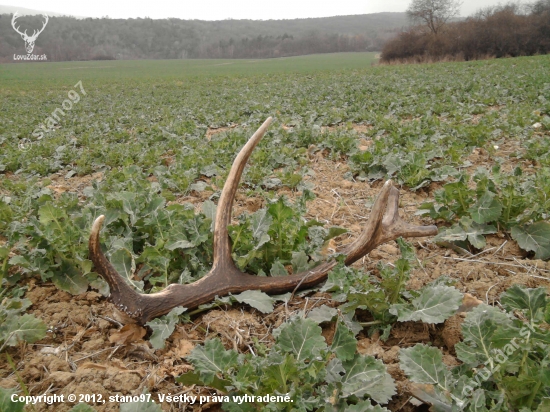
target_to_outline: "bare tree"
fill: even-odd
[[[412,1],[407,10],[407,14],[413,22],[418,23],[425,24],[431,32],[436,36],[445,24],[445,23],[454,17],[458,16],[460,7],[462,3],[458,0],[412,0]]]

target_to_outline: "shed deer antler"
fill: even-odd
[[[154,318],[167,313],[175,307],[181,306],[191,309],[208,302],[219,296],[251,290],[259,290],[269,293],[279,293],[311,287],[325,280],[328,273],[337,263],[334,259],[323,263],[308,271],[281,277],[261,277],[244,273],[238,270],[231,256],[231,247],[227,228],[230,223],[233,202],[243,170],[253,150],[265,133],[272,120],[270,116],[245,145],[237,156],[231,168],[220,198],[215,219],[213,239],[213,266],[209,273],[199,280],[190,284],[171,284],[160,292],[151,294],[139,294],[116,271],[101,251],[99,240],[99,234],[104,218],[103,214],[94,221],[89,241],[89,253],[97,271],[108,282],[110,289],[110,299],[117,307],[142,324]],[[399,191],[391,185],[391,181],[386,181],[374,205],[365,229],[353,243],[345,247],[340,253],[346,255],[345,264],[349,265],[361,258],[379,245],[402,236],[407,237],[419,237],[437,234],[437,226],[412,226],[399,218],[398,209]]]

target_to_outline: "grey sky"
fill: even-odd
[[[90,17],[97,17],[108,16],[112,18],[125,18],[148,17],[156,19],[172,17],[186,19],[221,20],[229,18],[238,19],[287,19],[373,13],[382,12],[398,12],[405,11],[411,0],[318,0],[314,1],[286,0],[265,1],[253,0],[226,0],[200,1],[164,0],[122,0],[118,1],[104,0],[80,1],[76,0],[20,0],[14,3],[9,0],[0,0],[5,5],[56,12],[66,14]],[[466,16],[483,7],[499,4],[500,0],[463,0],[461,15]]]

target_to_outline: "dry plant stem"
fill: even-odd
[[[209,273],[199,280],[191,284],[172,284],[160,292],[152,294],[141,294],[135,291],[116,271],[101,251],[99,240],[99,233],[105,216],[99,216],[94,223],[89,241],[89,255],[95,266],[97,272],[106,280],[110,287],[110,300],[121,310],[142,324],[152,319],[167,313],[174,308],[180,306],[192,309],[211,301],[216,297],[248,290],[260,290],[267,293],[283,293],[297,288],[302,289],[309,288],[325,280],[329,271],[337,264],[335,260],[327,261],[308,271],[282,277],[260,277],[244,273],[237,269],[231,257],[231,247],[227,229],[231,219],[232,205],[243,170],[253,150],[265,133],[272,119],[268,118],[245,145],[235,159],[224,187],[219,202],[214,226],[213,253],[213,266]],[[437,228],[433,226],[413,226],[401,220],[398,211],[399,191],[393,187],[391,181],[386,181],[374,205],[366,226],[360,236],[352,243],[338,253],[346,255],[345,264],[350,265],[367,254],[379,245],[400,237],[423,237],[437,234]]]

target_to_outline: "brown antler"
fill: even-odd
[[[233,202],[244,167],[253,150],[265,133],[272,119],[268,118],[245,145],[235,159],[224,187],[219,202],[214,227],[214,256],[212,270],[201,279],[191,284],[171,284],[161,292],[150,294],[139,294],[120,276],[102,253],[99,242],[99,233],[105,216],[98,217],[94,223],[89,241],[89,253],[97,271],[109,284],[111,293],[110,298],[117,307],[143,324],[152,319],[167,313],[175,307],[182,306],[191,309],[208,302],[219,296],[251,290],[259,290],[269,293],[279,293],[311,287],[325,280],[329,271],[337,264],[335,260],[327,261],[310,270],[304,272],[282,277],[260,277],[244,273],[237,269],[231,257],[231,249],[227,228],[230,223]],[[403,222],[398,216],[398,190],[392,186],[391,181],[386,181],[374,205],[366,226],[359,238],[339,252],[346,255],[345,264],[349,265],[361,258],[379,245],[402,236],[407,237],[417,237],[435,235],[438,229],[434,226],[416,226]]]

